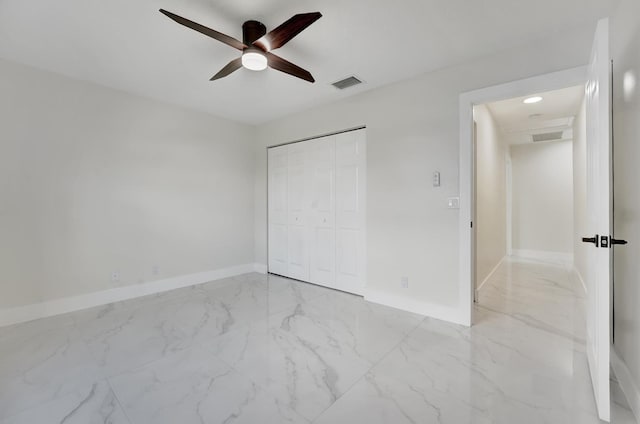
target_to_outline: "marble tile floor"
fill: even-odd
[[[471,329],[366,302],[362,298],[281,277],[249,274],[189,288],[0,329],[0,424],[99,423],[125,424],[258,423],[525,423],[598,423],[584,353],[584,324],[581,319],[582,300],[578,284],[566,270],[550,265],[507,261],[483,289],[475,311],[477,324]],[[613,380],[613,423],[632,424],[634,420]]]

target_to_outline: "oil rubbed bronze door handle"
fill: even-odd
[[[611,237],[609,237],[609,246],[612,247],[615,245],[625,245],[629,243],[625,240],[619,239],[615,239]]]
[[[582,242],[588,243],[592,243],[597,247],[599,247],[599,239],[600,241],[599,235],[596,234],[595,237],[584,237],[582,238]]]

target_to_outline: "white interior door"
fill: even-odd
[[[336,287],[342,290],[354,293],[362,294],[365,280],[365,202],[366,148],[364,131],[353,131],[336,135]]]
[[[288,154],[286,146],[268,149],[268,266],[270,272],[282,275],[287,275],[288,269],[288,232],[287,228],[288,224],[287,216],[288,212],[287,199],[288,185],[287,181],[288,169]]]
[[[309,218],[310,224],[310,282],[331,287],[335,287],[335,258],[336,254],[335,233],[335,136],[327,136],[307,142],[309,146],[310,189],[309,187],[311,209]]]
[[[587,292],[587,352],[594,393],[600,419],[610,421],[609,369],[610,365],[611,285],[611,250],[609,246],[609,237],[611,230],[611,100],[609,41],[609,28],[607,19],[598,22],[593,46],[586,89],[587,120],[587,203],[589,236],[594,245],[589,249],[589,265],[586,278]]]
[[[288,258],[288,264],[286,276],[297,279],[309,281],[309,254],[308,219],[308,198],[309,188],[307,166],[307,159],[308,143],[297,143],[287,146],[288,156],[287,200],[288,209],[287,228],[288,238],[287,242]]]

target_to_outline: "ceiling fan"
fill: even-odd
[[[314,79],[310,72],[270,52],[281,47],[317,20],[322,16],[320,12],[297,14],[267,34],[265,25],[260,22],[253,20],[246,21],[242,26],[243,38],[242,42],[234,38],[177,15],[163,9],[159,9],[162,13],[178,23],[224,43],[243,52],[241,57],[231,61],[209,80],[213,81],[225,77],[242,67],[255,71],[264,70],[268,66],[272,68],[313,83]]]

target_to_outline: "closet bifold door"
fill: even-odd
[[[363,295],[365,276],[365,244],[366,172],[366,142],[364,129],[340,134],[336,136],[336,153],[335,157],[336,165],[336,288],[345,291]]]
[[[268,149],[268,230],[269,272],[357,294],[363,294],[365,275],[366,143],[364,130],[358,130]]]
[[[286,276],[300,280],[309,281],[309,242],[308,231],[309,209],[309,198],[308,143],[302,142],[288,145],[288,167],[287,190],[288,207],[287,214],[287,237],[288,263]]]
[[[288,152],[286,146],[268,149],[268,264],[269,272],[282,275],[288,275],[288,226],[287,215],[288,209],[287,202],[288,182],[287,184],[288,166]]]
[[[310,203],[309,224],[310,246],[310,282],[317,284],[335,288],[335,257],[336,253],[335,238],[335,135],[304,142],[308,143],[310,179],[309,184]]]

